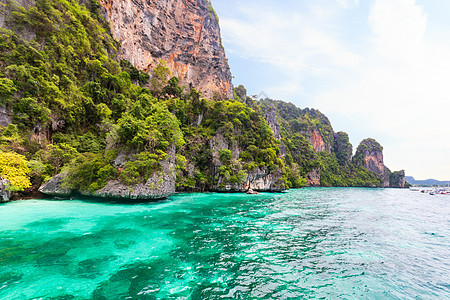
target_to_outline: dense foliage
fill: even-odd
[[[118,59],[116,54],[118,45],[112,38],[97,1],[49,0],[37,0],[36,5],[25,8],[12,1],[2,4],[1,13],[5,16],[6,28],[0,28],[0,105],[12,112],[12,124],[0,128],[0,146],[3,169],[8,168],[4,158],[9,156],[22,177],[16,181],[6,174],[18,190],[29,186],[28,175],[36,187],[58,173],[65,174],[65,187],[90,192],[101,189],[112,179],[129,186],[144,182],[156,172],[161,171],[161,161],[175,161],[178,189],[183,190],[220,190],[230,187],[242,186],[247,187],[263,174],[275,176],[277,189],[306,186],[309,172],[320,170],[321,176],[320,184],[327,186],[371,186],[380,184],[379,178],[350,160],[352,149],[346,133],[339,133],[335,136],[328,118],[315,109],[299,109],[292,104],[273,100],[256,101],[246,95],[245,87],[237,86],[234,99],[226,100],[215,97],[211,100],[204,99],[198,91],[181,87],[179,79],[171,76],[169,69],[163,60],[148,74],[137,69],[130,62]],[[281,140],[277,140],[266,117],[270,110],[275,110],[281,130]],[[314,150],[312,140],[319,135],[325,151]],[[204,1],[213,14],[210,2]]]
[[[149,173],[149,168],[137,166],[142,157],[157,157],[156,161],[163,159],[168,148],[172,145],[179,147],[183,142],[178,120],[169,112],[165,103],[154,98],[148,89],[143,87],[149,83],[149,75],[140,71],[126,61],[118,61],[115,54],[117,45],[109,33],[97,2],[89,2],[84,6],[75,1],[53,0],[38,0],[35,5],[26,9],[11,1],[2,7],[8,29],[0,28],[0,55],[2,62],[0,66],[1,104],[13,112],[13,124],[1,130],[0,142],[4,150],[14,150],[27,156],[36,185],[67,168],[70,174],[67,184],[74,187],[84,186],[94,190],[104,186],[109,179],[116,179],[133,182]],[[131,176],[120,176],[113,164],[114,157],[105,154],[107,149],[111,149],[123,146],[128,155],[122,172]]]

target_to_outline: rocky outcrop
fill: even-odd
[[[0,105],[0,126],[6,127],[10,124],[12,123],[12,112],[5,107]]]
[[[169,155],[169,159],[161,162],[161,169],[153,174],[145,183],[141,183],[133,186],[128,186],[116,180],[108,182],[108,184],[103,188],[92,193],[84,192],[83,195],[88,196],[92,196],[106,198],[131,199],[144,200],[154,200],[166,198],[174,194],[175,190],[176,173],[175,170],[175,153],[173,149]]]
[[[10,181],[2,178],[0,178],[0,202],[8,202],[11,198],[11,193],[9,189],[10,185]]]
[[[274,134],[274,136],[280,143],[279,150],[280,148],[280,154],[282,157],[286,156],[287,152],[285,144],[282,139],[281,133],[281,129],[278,121],[276,111],[274,105],[271,103],[268,109],[266,109],[265,114],[265,118],[272,130]]]
[[[166,198],[174,194],[175,190],[176,173],[175,170],[175,150],[173,149],[169,152],[168,159],[161,162],[161,169],[153,174],[145,183],[140,183],[132,186],[126,185],[117,180],[113,180],[108,182],[105,187],[96,191],[89,191],[85,190],[75,191],[64,186],[65,175],[61,174],[56,175],[47,183],[38,190],[44,194],[56,197],[69,197],[71,194],[76,193],[86,196],[91,196],[103,198],[108,198],[142,200],[154,200]]]
[[[266,168],[265,170],[258,169],[251,172],[250,171],[246,182],[241,190],[245,190],[246,191],[250,189],[260,192],[280,192],[286,190],[286,188],[282,179],[282,174],[281,169],[273,172],[269,172]],[[252,181],[251,178],[256,178]]]
[[[148,72],[159,63],[160,59],[167,61],[172,75],[180,78],[181,84],[190,87],[194,87],[203,92],[205,96],[211,98],[216,91],[228,98],[233,98],[232,79],[230,70],[221,41],[220,30],[217,17],[210,4],[205,0],[176,0],[170,1],[148,0],[138,0],[134,1],[124,0],[100,0],[101,4],[105,9],[113,37],[121,43],[120,54],[121,58],[129,60],[138,69]]]
[[[382,187],[390,187],[388,172],[383,160],[383,148],[376,140],[372,139],[364,139],[360,144],[357,149],[354,159],[355,163],[364,167],[369,171],[374,173],[378,175],[382,181]]]
[[[286,190],[286,188],[282,179],[282,174],[281,170],[278,170],[271,172],[266,168],[256,168],[253,170],[248,172],[248,174],[245,179],[242,183],[224,183],[224,179],[222,176],[218,176],[217,184],[212,187],[210,191],[225,192],[245,192],[249,190],[252,190],[260,192],[280,192]]]
[[[330,147],[327,147],[318,129],[315,129],[312,133],[307,135],[307,139],[311,144],[316,152],[321,152],[325,151],[330,152]]]
[[[215,180],[208,190],[220,192],[245,192],[251,189],[260,192],[278,192],[287,189],[284,185],[282,170],[270,170],[266,167],[256,167],[249,171],[248,170],[240,183],[229,183],[226,179],[220,172],[220,168],[226,164],[220,159],[220,150],[229,150],[231,155],[231,161],[226,163],[228,167],[236,173],[242,170],[242,166],[239,160],[242,151],[239,147],[231,145],[224,137],[222,134],[219,133],[209,140],[209,144],[212,154],[212,159],[210,168]]]
[[[312,170],[306,174],[306,178],[308,186],[313,187],[318,187],[322,184],[320,183],[321,177],[321,172],[320,168],[318,168]]]
[[[68,188],[63,185],[64,180],[66,175],[64,174],[58,174],[45,184],[40,187],[39,190],[42,193],[50,196],[59,197],[69,197],[72,193],[72,189]]]

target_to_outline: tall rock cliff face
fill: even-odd
[[[180,78],[182,85],[198,88],[209,99],[216,92],[228,98],[233,97],[231,72],[221,42],[220,30],[217,17],[211,7],[206,0],[138,0],[134,1],[126,0],[100,0],[101,4],[106,11],[113,37],[121,43],[120,56],[128,60],[139,69],[147,72],[157,65],[161,59],[167,61],[172,75]]]
[[[329,153],[331,152],[331,145],[327,145],[324,140],[318,129],[314,129],[311,133],[306,133],[307,139],[313,147],[316,152],[321,152],[325,151]]]
[[[378,175],[382,181],[382,187],[389,187],[390,185],[388,172],[383,160],[383,148],[376,140],[372,139],[366,139],[361,142],[353,159],[358,164],[364,167],[369,171],[374,173]]]

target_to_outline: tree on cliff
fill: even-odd
[[[153,69],[151,73],[150,86],[150,91],[151,89],[153,95],[157,98],[159,98],[163,96],[163,89],[166,85],[168,79],[170,75],[170,70],[167,66],[167,62],[163,60],[160,60],[160,63]]]

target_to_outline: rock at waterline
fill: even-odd
[[[50,196],[61,197],[69,197],[72,192],[72,190],[68,188],[62,186],[63,179],[63,175],[62,174],[58,174],[45,184],[40,187],[39,190],[42,193]]]
[[[254,189],[249,189],[247,192],[247,194],[256,195],[261,194],[259,192],[252,190]]]
[[[79,194],[83,196],[92,197],[122,199],[145,200],[154,200],[163,199],[172,196],[175,192],[175,185],[176,177],[175,168],[172,163],[165,161],[161,163],[161,171],[155,173],[144,182],[132,186],[128,186],[116,180],[109,181],[106,186],[101,189],[96,191],[80,190],[74,190],[63,186],[66,174],[59,174],[55,176],[48,182],[39,188],[39,191],[44,194],[55,197],[68,198],[73,193]]]
[[[10,181],[3,178],[0,178],[0,202],[7,202],[10,200],[11,196],[11,192],[8,188],[10,187]]]

